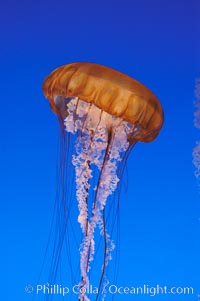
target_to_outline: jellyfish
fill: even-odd
[[[194,114],[194,126],[198,129],[200,129],[200,79],[199,77],[196,81],[196,85],[195,94],[196,98],[195,103],[196,110]],[[196,145],[193,150],[193,163],[195,167],[195,175],[198,180],[200,179],[200,143],[199,139],[196,143]]]
[[[80,266],[79,301],[86,301],[90,300],[86,289],[90,282],[90,270],[95,259],[95,253],[97,249],[96,235],[102,236],[104,246],[103,251],[101,272],[99,278],[99,288],[108,281],[106,277],[106,269],[110,260],[115,246],[112,236],[107,229],[107,221],[105,214],[107,203],[113,201],[111,197],[117,190],[123,174],[124,165],[132,147],[139,141],[144,142],[149,142],[155,139],[158,135],[163,123],[163,112],[162,107],[156,96],[142,84],[130,77],[111,68],[96,64],[80,62],[65,65],[58,68],[48,75],[43,84],[43,91],[45,96],[49,101],[52,111],[58,115],[63,137],[67,136],[66,142],[67,156],[65,163],[61,169],[63,192],[67,186],[67,196],[62,198],[63,213],[61,213],[62,226],[59,233],[59,253],[61,253],[63,237],[64,237],[70,213],[70,207],[67,203],[74,185],[69,184],[71,178],[62,176],[65,174],[65,166],[69,169],[74,168],[75,193],[78,209],[78,220],[82,234],[82,240],[79,247],[80,253]],[[103,301],[106,294],[102,294]]]

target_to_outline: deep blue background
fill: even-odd
[[[197,295],[200,291],[200,259],[199,219],[200,215],[199,195],[192,162],[192,151],[199,134],[193,125],[195,78],[200,76],[200,55],[199,24],[200,4],[198,0],[170,0],[77,1],[30,0],[8,1],[2,3],[1,16],[1,103],[1,213],[1,285],[1,300],[12,301],[28,301],[32,298],[23,291],[25,285],[36,281],[44,252],[52,214],[55,193],[56,169],[57,121],[42,93],[41,86],[45,76],[60,65],[76,61],[89,61],[109,66],[128,74],[148,86],[159,98],[163,106],[165,114],[164,126],[157,140],[150,144],[138,144],[128,160],[128,178],[129,188],[127,194],[122,196],[120,213],[121,241],[120,267],[118,284],[127,285],[143,285],[194,286],[195,296],[155,296],[156,300],[198,300]],[[151,300],[149,295],[141,297],[119,296],[115,300]]]

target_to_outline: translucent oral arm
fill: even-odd
[[[129,146],[128,137],[130,133],[134,131],[134,126],[118,117],[114,117],[107,113],[102,111],[94,105],[92,105],[76,98],[72,98],[67,104],[67,116],[65,120],[65,127],[67,131],[77,135],[77,138],[72,162],[75,167],[76,177],[76,195],[78,203],[79,212],[78,221],[82,229],[83,235],[83,241],[80,247],[80,267],[82,280],[80,284],[81,287],[86,287],[89,283],[88,273],[90,269],[90,264],[93,259],[95,248],[94,232],[97,224],[100,230],[100,234],[105,236],[106,246],[106,251],[104,257],[104,269],[112,258],[111,253],[114,248],[114,244],[105,228],[103,218],[103,213],[108,197],[113,194],[117,187],[119,180],[117,173],[118,166]],[[96,191],[95,196],[92,202],[92,207],[91,216],[89,216],[88,199],[91,188],[90,182],[94,175],[93,174],[92,166],[94,166],[99,170],[99,175],[95,189]],[[84,301],[89,300],[85,293],[80,293],[80,299]]]

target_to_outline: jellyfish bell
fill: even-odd
[[[49,101],[52,109],[56,114],[63,114],[55,99],[59,96],[62,103],[64,103],[65,99],[76,96],[83,101],[93,104],[104,111],[110,114],[123,119],[135,125],[140,127],[140,133],[134,136],[133,140],[145,142],[150,142],[156,138],[163,124],[163,110],[156,96],[147,88],[142,84],[130,77],[124,74],[110,68],[96,64],[90,63],[74,63],[62,66],[53,71],[45,80],[43,86],[43,90],[44,94]]]
[[[56,68],[45,80],[43,86],[43,91],[54,113],[58,115],[66,131],[76,138],[73,148],[71,160],[75,170],[76,194],[79,212],[78,221],[82,229],[83,237],[80,247],[80,264],[81,278],[80,287],[84,289],[80,291],[79,300],[84,301],[89,300],[85,288],[89,285],[89,273],[95,253],[95,229],[99,228],[99,232],[104,238],[104,251],[99,288],[106,279],[106,268],[112,257],[112,252],[114,248],[114,243],[111,236],[106,227],[105,208],[109,198],[116,190],[122,176],[124,163],[131,148],[137,141],[150,142],[156,138],[163,124],[163,110],[157,98],[150,90],[140,83],[128,76],[105,66],[89,63],[73,63]]]

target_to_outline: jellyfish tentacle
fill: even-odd
[[[73,98],[67,105],[68,115],[65,120],[65,125],[67,131],[77,135],[75,148],[75,152],[72,158],[72,163],[75,167],[76,181],[76,195],[78,203],[79,213],[78,219],[84,236],[80,249],[80,259],[81,279],[80,287],[86,288],[89,283],[88,275],[95,251],[94,231],[98,224],[100,234],[104,236],[104,241],[105,245],[100,286],[105,278],[105,269],[112,257],[111,254],[115,246],[110,236],[107,232],[105,226],[105,221],[103,215],[104,210],[108,197],[116,190],[119,180],[117,173],[118,166],[129,146],[128,135],[133,131],[134,126],[118,117],[112,116],[98,108],[93,104],[86,103],[77,98]],[[90,219],[88,212],[88,201],[90,190],[90,182],[93,177],[93,171],[91,166],[96,166],[99,171],[96,190],[94,198],[92,202],[92,210]],[[80,300],[89,300],[86,294],[85,289],[80,294]]]
[[[99,213],[99,218],[98,223],[101,235],[104,235],[104,238],[106,238],[104,263],[102,267],[102,275],[100,283],[100,286],[103,281],[103,278],[105,278],[104,281],[106,281],[105,269],[109,262],[112,258],[111,254],[115,246],[112,240],[106,230],[105,225],[105,220],[103,216],[105,206],[107,198],[116,190],[119,179],[117,176],[117,170],[118,166],[117,162],[121,161],[121,153],[125,152],[129,148],[129,144],[127,141],[127,137],[130,129],[123,124],[124,123],[119,122],[112,130],[112,137],[111,141],[112,141],[109,145],[109,150],[107,154],[105,162],[102,169],[102,181],[100,181],[98,194],[100,208]],[[118,139],[119,133],[123,136],[122,133],[124,133],[124,139],[120,140]]]
[[[88,277],[87,275],[90,268],[89,263],[93,260],[94,250],[94,231],[100,217],[100,213],[99,208],[96,208],[96,204],[98,191],[99,184],[101,180],[101,176],[103,169],[100,169],[100,172],[99,178],[96,191],[95,196],[93,203],[93,209],[92,213],[91,222],[89,223],[89,227],[87,235],[84,239],[83,243],[83,247],[80,260],[82,277],[82,285],[87,286],[88,282]],[[98,162],[99,168],[101,168],[101,164],[103,167],[103,164],[106,159],[107,154],[109,146],[109,143],[106,143],[106,150],[105,150],[103,158],[100,160],[104,162],[100,164],[99,163],[101,162]],[[105,142],[108,139],[106,133],[105,134],[104,138]]]
[[[89,165],[91,154],[91,148],[94,136],[96,131],[93,131],[92,136],[88,129],[88,125],[84,116],[75,104],[69,105],[69,112],[68,123],[66,122],[67,129],[72,131],[70,132],[75,132],[79,129],[81,125],[80,120],[76,120],[72,127],[68,124],[72,122],[71,116],[74,108],[78,112],[80,117],[84,117],[80,135],[77,140],[76,149],[76,156],[73,157],[73,164],[75,165],[76,173],[77,194],[77,198],[79,205],[79,210],[80,212],[79,217],[79,221],[81,225],[82,229],[85,234],[81,248],[81,256],[82,286],[88,283],[87,278],[88,264],[84,264],[90,260],[91,260],[91,257],[94,252],[94,241],[92,237],[87,233],[90,232],[91,234],[90,225],[88,219],[88,213],[87,202],[89,186],[89,181],[92,176],[91,171]],[[83,258],[87,258],[87,261],[83,260]],[[98,121],[96,128],[97,128],[99,123]],[[93,145],[93,151],[95,148]],[[76,102],[76,100],[73,101]],[[101,118],[98,119],[101,120]]]
[[[123,144],[119,149],[119,143],[118,139],[115,139],[116,134],[116,130],[111,130],[112,137],[108,139],[107,149],[106,149],[102,165],[98,183],[98,188],[96,192],[96,196],[94,202],[93,212],[92,219],[90,223],[90,232],[87,237],[84,247],[82,255],[83,255],[81,259],[84,263],[84,267],[85,273],[87,273],[89,253],[90,251],[90,245],[93,240],[93,236],[94,230],[97,224],[99,225],[101,235],[104,235],[107,241],[106,246],[104,263],[102,269],[104,269],[102,272],[104,278],[105,267],[108,265],[108,262],[111,258],[111,253],[114,248],[114,244],[109,235],[106,231],[103,222],[102,213],[104,209],[108,196],[113,193],[117,186],[119,180],[116,175],[117,166],[116,162],[121,161],[120,152],[125,151],[129,144],[127,143]],[[121,136],[121,127],[119,132]],[[85,265],[85,257],[87,262]],[[112,160],[117,161],[112,163]],[[127,133],[126,135],[126,142],[127,140]],[[92,259],[90,255],[90,261]],[[116,149],[117,146],[118,152]]]

